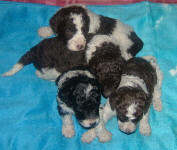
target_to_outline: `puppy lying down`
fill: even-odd
[[[66,45],[70,50],[75,51],[84,50],[87,44],[87,41],[86,41],[88,34],[102,34],[114,37],[122,50],[129,53],[134,56],[141,50],[143,46],[143,42],[142,41],[137,35],[133,29],[133,28],[128,25],[121,22],[120,20],[107,17],[100,15],[98,15],[90,11],[85,5],[77,4],[71,4],[73,5],[68,5],[61,8],[51,17],[50,22],[50,27],[41,27],[38,32],[40,36],[45,37],[47,37],[53,34],[55,34],[59,37],[63,38],[66,44]]]
[[[84,65],[84,53],[86,52],[82,51],[74,52],[67,49],[63,40],[55,37],[53,38],[45,39],[35,46],[33,47],[21,57],[17,63],[18,64],[15,64],[11,70],[3,74],[3,76],[10,76],[14,74],[19,71],[25,66],[32,63],[35,67],[37,69],[36,71],[36,75],[41,78],[44,79],[48,80],[55,81],[58,76],[61,73],[76,66]]]
[[[156,59],[151,56],[146,56],[143,58],[133,58],[127,61],[122,73],[121,81],[117,89],[110,95],[108,100],[103,109],[103,119],[104,123],[105,123],[114,116],[116,115],[118,120],[118,125],[120,130],[125,133],[128,134],[135,132],[137,124],[139,123],[139,129],[140,133],[147,136],[151,134],[151,129],[148,121],[149,115],[149,111],[151,100],[153,105],[156,111],[161,111],[162,107],[161,99],[160,98],[161,94],[162,74],[159,67],[156,63]],[[94,128],[83,134],[82,139],[83,141],[88,143],[92,141],[97,136],[96,132],[100,129]]]
[[[74,134],[74,128],[71,116],[74,114],[76,118],[81,125],[82,126],[86,128],[92,128],[96,126],[100,121],[99,106],[100,106],[101,98],[101,88],[99,84],[95,78],[93,74],[91,74],[87,68],[83,67],[77,67],[73,69],[71,69],[63,73],[57,78],[56,83],[58,87],[58,94],[57,98],[58,106],[58,111],[60,115],[62,118],[62,134],[66,137],[70,138],[75,135]],[[103,129],[102,128],[103,132],[107,132],[107,131]]]

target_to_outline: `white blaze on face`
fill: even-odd
[[[68,41],[67,45],[70,50],[75,51],[79,51],[84,49],[86,44],[86,40],[82,32],[83,22],[83,18],[81,14],[71,14],[71,18],[73,19],[73,23],[74,23],[76,28],[76,32],[72,38]]]
[[[134,103],[132,104],[128,107],[126,116],[127,116],[129,120],[131,120],[135,119],[134,112],[135,114],[136,110],[137,104]]]

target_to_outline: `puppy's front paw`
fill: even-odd
[[[109,131],[105,130],[104,131],[104,132],[99,134],[98,137],[99,141],[103,143],[106,142],[110,141],[112,139],[112,135]]]
[[[149,124],[147,123],[142,125],[141,123],[139,127],[140,134],[144,135],[145,136],[149,136],[151,133],[151,128]]]
[[[70,138],[74,136],[75,133],[74,128],[73,126],[63,126],[62,129],[62,133],[66,138]]]
[[[160,100],[153,102],[153,106],[155,110],[160,112],[162,109],[162,104],[161,100]]]
[[[90,143],[96,138],[96,134],[94,129],[91,129],[89,130],[83,134],[81,140],[85,143]]]

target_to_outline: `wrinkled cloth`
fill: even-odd
[[[81,136],[86,130],[80,126],[73,116],[75,127],[75,136],[70,139],[65,138],[61,133],[61,126],[62,128],[61,118],[58,114],[57,109],[57,104],[56,100],[57,88],[53,82],[40,79],[35,74],[35,69],[33,65],[29,65],[13,76],[9,77],[0,77],[0,150],[177,150],[177,144],[177,69],[177,5],[173,4],[163,4],[147,2],[126,5],[94,6],[88,6],[89,9],[95,13],[119,19],[123,22],[132,26],[138,35],[144,42],[144,47],[138,56],[151,55],[155,56],[160,67],[163,73],[164,78],[162,88],[162,98],[163,108],[162,112],[156,112],[151,106],[149,119],[152,131],[151,135],[147,137],[139,134],[139,129],[134,133],[130,135],[126,135],[118,130],[117,120],[115,117],[107,123],[106,127],[113,135],[111,141],[103,144],[96,139],[90,144],[82,143]],[[49,19],[60,7],[35,4],[8,2],[0,1],[0,75],[10,69],[26,51],[42,40],[37,34],[37,30],[42,26],[47,26]],[[103,103],[106,100],[102,99]]]

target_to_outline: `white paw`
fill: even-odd
[[[148,123],[146,124],[141,125],[141,123],[139,127],[140,134],[144,135],[145,136],[149,136],[151,133],[151,128],[149,124]]]
[[[74,136],[75,133],[74,128],[73,126],[63,126],[62,129],[62,133],[66,138],[70,138]]]
[[[109,131],[105,130],[104,132],[98,135],[98,137],[99,141],[103,143],[106,142],[110,141],[112,139],[112,135]]]
[[[83,134],[81,140],[85,143],[90,143],[96,138],[96,134],[94,129],[91,129],[89,130]]]
[[[153,106],[155,110],[160,112],[162,109],[162,104],[161,100],[160,100],[153,102]]]
[[[44,38],[46,38],[52,35],[53,33],[52,29],[51,28],[47,26],[48,27],[42,27],[38,29],[38,35]]]

